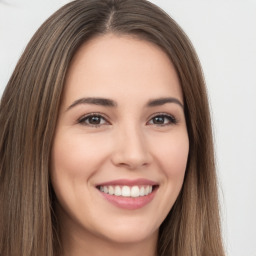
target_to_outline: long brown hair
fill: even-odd
[[[160,227],[158,246],[158,256],[172,255],[179,256],[197,256],[224,255],[220,229],[219,211],[212,134],[207,95],[204,81],[199,61],[192,45],[187,37],[174,20],[158,7],[145,0],[77,0],[64,6],[49,18],[39,29],[28,44],[11,77],[2,97],[0,107],[0,197],[0,255],[8,256],[57,255],[59,246],[57,222],[54,215],[54,193],[51,187],[49,176],[50,153],[66,74],[72,58],[79,47],[88,40],[97,35],[109,33],[132,35],[151,42],[162,48],[170,58],[175,67],[180,80],[184,98],[186,118],[190,147],[186,173],[183,186],[179,196],[170,212]]]

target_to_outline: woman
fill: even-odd
[[[166,13],[147,1],[123,0],[78,0],[68,4],[51,16],[39,29],[26,48],[3,94],[0,109],[0,144],[1,206],[4,210],[1,217],[0,237],[1,241],[0,254],[5,256],[14,255],[139,255],[224,255],[221,240],[217,191],[211,128],[207,96],[200,65],[192,45],[181,29]]]

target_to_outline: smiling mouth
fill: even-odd
[[[139,197],[143,197],[148,195],[152,193],[158,186],[156,185],[141,185],[137,186],[137,185],[132,186],[122,185],[110,185],[106,186],[97,186],[97,189],[106,194],[122,197],[130,197],[134,198]]]
[[[96,185],[96,189],[100,192],[101,196],[116,207],[128,210],[134,210],[142,208],[150,203],[154,198],[160,185],[154,181],[146,179],[140,178],[142,179],[132,179],[134,180],[126,179],[121,179],[109,181]]]

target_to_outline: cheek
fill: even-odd
[[[168,174],[172,176],[179,176],[179,175],[183,176],[185,172],[187,164],[188,155],[189,149],[189,144],[185,142],[183,143],[185,144],[175,145],[174,145],[170,147],[168,153],[168,157],[166,154],[166,160],[167,164],[171,167],[168,170]]]
[[[164,172],[165,176],[168,176],[170,178],[183,178],[186,168],[188,156],[189,148],[189,142],[188,137],[186,132],[182,132],[184,133],[176,133],[171,135],[171,136],[166,138],[161,141],[159,141],[158,146],[155,153],[162,171]]]
[[[65,210],[72,215],[73,211],[77,208],[76,201],[82,195],[88,195],[89,186],[86,186],[89,182],[91,176],[96,172],[100,165],[106,150],[102,147],[98,147],[98,143],[102,142],[94,138],[86,137],[79,133],[71,133],[59,131],[54,140],[51,156],[51,170],[50,172],[52,185],[59,202]]]
[[[183,132],[174,132],[158,139],[158,147],[155,147],[154,155],[158,169],[162,178],[161,181],[162,186],[160,186],[159,190],[160,198],[158,208],[161,209],[161,216],[160,220],[163,221],[166,217],[172,208],[181,190],[183,184],[187,163],[189,148],[189,142],[186,130]]]
[[[80,178],[82,176],[88,176],[95,170],[100,163],[101,158],[99,156],[104,154],[105,150],[102,146],[102,140],[88,137],[84,138],[81,134],[74,134],[68,136],[64,133],[56,137],[53,145],[52,154],[52,172],[58,175],[61,171],[62,175],[78,176]]]

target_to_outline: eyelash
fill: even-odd
[[[82,125],[94,127],[99,127],[103,125],[110,124],[107,120],[107,118],[105,118],[103,114],[99,113],[91,113],[89,114],[85,116],[84,116],[78,120],[78,123]],[[87,123],[87,121],[91,118],[95,118],[95,117],[100,119],[100,123],[96,124]],[[101,123],[102,119],[104,122],[104,124]]]
[[[156,113],[158,114],[153,114],[155,115],[151,117],[148,123],[152,121],[155,118],[160,118],[158,117],[165,119],[169,120],[168,121],[168,123],[161,124],[157,124],[153,123],[152,125],[159,126],[166,126],[173,125],[177,124],[177,119],[172,115],[164,113]]]
[[[110,122],[108,122],[106,117],[104,117],[104,115],[100,113],[92,113],[85,116],[84,116],[78,120],[78,123],[85,126],[89,126],[97,128],[103,125],[110,124]],[[176,118],[172,115],[164,113],[158,113],[153,116],[150,119],[147,123],[147,125],[161,126],[161,127],[178,124]],[[160,124],[152,123],[150,122],[155,118],[162,118],[164,121],[168,120],[167,123]],[[93,123],[95,124],[89,123],[90,119],[91,118],[97,118],[99,119],[99,123]],[[101,122],[103,121],[104,123]]]

